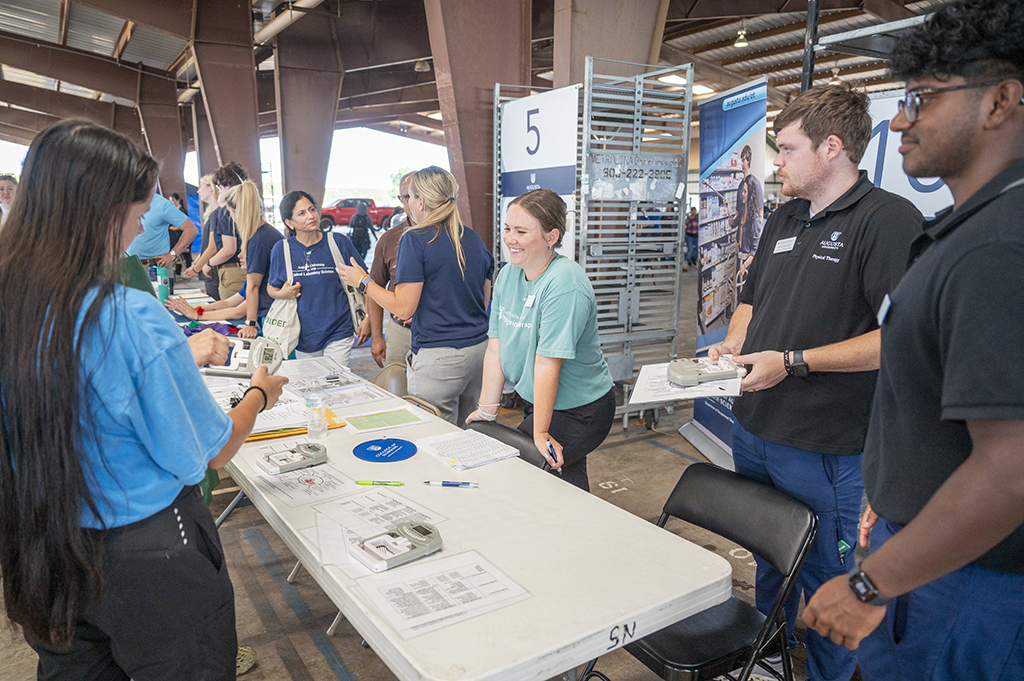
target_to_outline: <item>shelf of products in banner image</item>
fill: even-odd
[[[699,259],[701,276],[704,281],[711,276],[709,272],[721,264],[730,260],[736,255],[735,233],[729,233],[719,239],[703,244],[699,250]]]

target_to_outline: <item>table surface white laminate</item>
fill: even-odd
[[[351,450],[360,442],[386,436],[414,439],[454,431],[450,423],[431,417],[428,423],[358,435],[351,426],[331,431],[325,441],[330,464],[349,478],[404,481],[406,486],[386,488],[447,518],[437,526],[443,540],[442,551],[407,565],[416,565],[473,550],[531,594],[529,598],[406,640],[366,603],[356,583],[372,588],[378,574],[354,579],[336,565],[322,565],[318,548],[301,532],[316,526],[314,504],[292,508],[253,485],[248,476],[258,472],[241,456],[236,456],[227,469],[275,531],[383,661],[402,681],[525,681],[549,679],[638,638],[728,599],[731,593],[731,568],[726,560],[597,497],[584,492],[516,457],[459,473],[423,450],[404,462],[372,463],[356,459]],[[396,398],[340,411],[342,416],[409,404]],[[479,482],[477,490],[423,486],[424,480],[463,480]]]

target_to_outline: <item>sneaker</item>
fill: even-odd
[[[256,664],[256,653],[255,649],[251,647],[239,646],[236,655],[236,675],[243,675],[252,669]]]

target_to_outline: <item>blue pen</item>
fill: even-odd
[[[546,441],[551,460],[557,462],[557,456],[549,437],[546,437]],[[561,468],[557,468],[556,471],[561,475],[562,473]],[[550,467],[553,468],[553,466]]]
[[[424,481],[425,485],[446,487],[469,488],[477,488],[479,483],[473,482],[448,481]]]

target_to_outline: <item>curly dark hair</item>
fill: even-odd
[[[890,59],[890,74],[901,80],[929,77],[945,80],[952,76],[959,76],[971,81],[1010,78],[1024,81],[1024,3],[1018,1],[994,0],[960,0],[942,7],[927,21],[914,29],[898,43]]]
[[[219,185],[223,187],[232,187],[241,184],[249,179],[245,170],[237,161],[231,161],[219,168],[214,173],[214,181]]]

